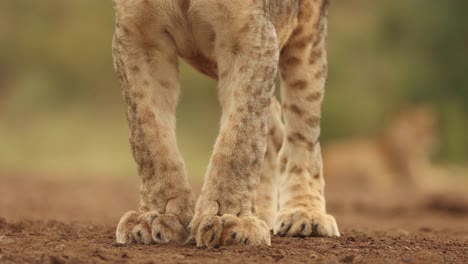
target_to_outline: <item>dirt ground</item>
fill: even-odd
[[[342,233],[340,238],[283,238],[272,236],[272,247],[223,247],[216,249],[197,248],[193,243],[184,246],[170,245],[138,245],[124,246],[114,243],[114,228],[120,216],[126,211],[136,207],[138,186],[136,181],[130,182],[111,180],[60,182],[0,176],[0,263],[277,263],[468,263],[468,207],[465,198],[449,194],[440,196],[389,192],[388,194],[355,193],[339,186],[327,186],[328,206],[330,212],[336,216]]]

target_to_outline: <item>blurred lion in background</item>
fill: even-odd
[[[395,190],[434,189],[434,179],[445,174],[442,169],[436,167],[431,160],[431,155],[437,144],[437,133],[438,127],[436,114],[431,107],[424,105],[406,109],[397,114],[376,136],[372,137],[338,141],[328,145],[324,149],[324,168],[331,182],[340,181],[337,185],[349,187],[357,191],[370,190],[380,192],[391,189]]]

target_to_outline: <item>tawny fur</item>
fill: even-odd
[[[121,83],[126,104],[132,150],[138,166],[141,183],[139,211],[128,212],[122,218],[117,228],[117,241],[121,243],[148,243],[185,242],[192,236],[198,245],[211,247],[234,244],[255,245],[270,245],[270,228],[282,236],[340,236],[334,218],[325,212],[323,169],[319,142],[321,109],[327,72],[326,43],[328,0],[114,0],[116,8],[116,28],[113,44],[114,64]],[[222,109],[220,130],[208,168],[201,194],[195,206],[192,192],[188,183],[184,163],[176,144],[175,131],[175,111],[180,90],[178,67],[178,56],[203,73],[218,80],[219,97]],[[275,78],[280,71],[284,125],[281,114],[281,106],[274,97]]]

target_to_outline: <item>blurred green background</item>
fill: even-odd
[[[130,153],[127,127],[121,91],[113,71],[111,52],[111,41],[113,30],[113,6],[111,0],[41,0],[2,0],[0,4],[0,176],[10,174],[33,175],[49,177],[90,177],[107,176],[128,178],[136,176],[136,169]],[[329,27],[329,50],[330,70],[324,112],[322,139],[326,143],[341,138],[371,135],[377,132],[394,113],[409,105],[431,104],[438,113],[440,142],[434,159],[440,163],[463,164],[468,160],[468,27],[468,1],[451,0],[439,1],[411,0],[356,0],[336,1],[331,4]],[[186,159],[191,178],[199,179],[203,176],[218,128],[219,110],[214,82],[183,65],[183,90],[178,111],[178,129],[179,145]]]

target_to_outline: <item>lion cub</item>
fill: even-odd
[[[140,179],[140,206],[138,211],[127,212],[120,220],[116,233],[118,243],[184,243],[192,236],[199,246],[215,247],[222,245],[270,245],[270,228],[279,236],[340,236],[334,217],[326,213],[321,152],[319,143],[321,108],[327,71],[326,41],[328,0],[115,0],[116,26],[113,42],[113,52],[115,69],[122,85],[130,131],[130,143]],[[188,182],[184,162],[177,147],[175,132],[175,114],[180,89],[178,65],[178,58],[183,59],[201,72],[217,80],[222,111],[220,130],[208,168],[201,194],[196,204]],[[282,105],[273,97],[277,70],[281,78]]]
[[[437,127],[437,117],[430,107],[423,106],[418,106],[399,112],[380,133],[374,137],[359,139],[352,139],[334,143],[324,148],[324,166],[330,181],[338,181],[344,186],[351,186],[355,189],[373,190],[380,193],[390,190],[398,190],[404,188],[411,190],[422,187],[429,181],[431,176],[435,176],[439,171],[431,162],[431,153],[437,141],[436,131]]]

